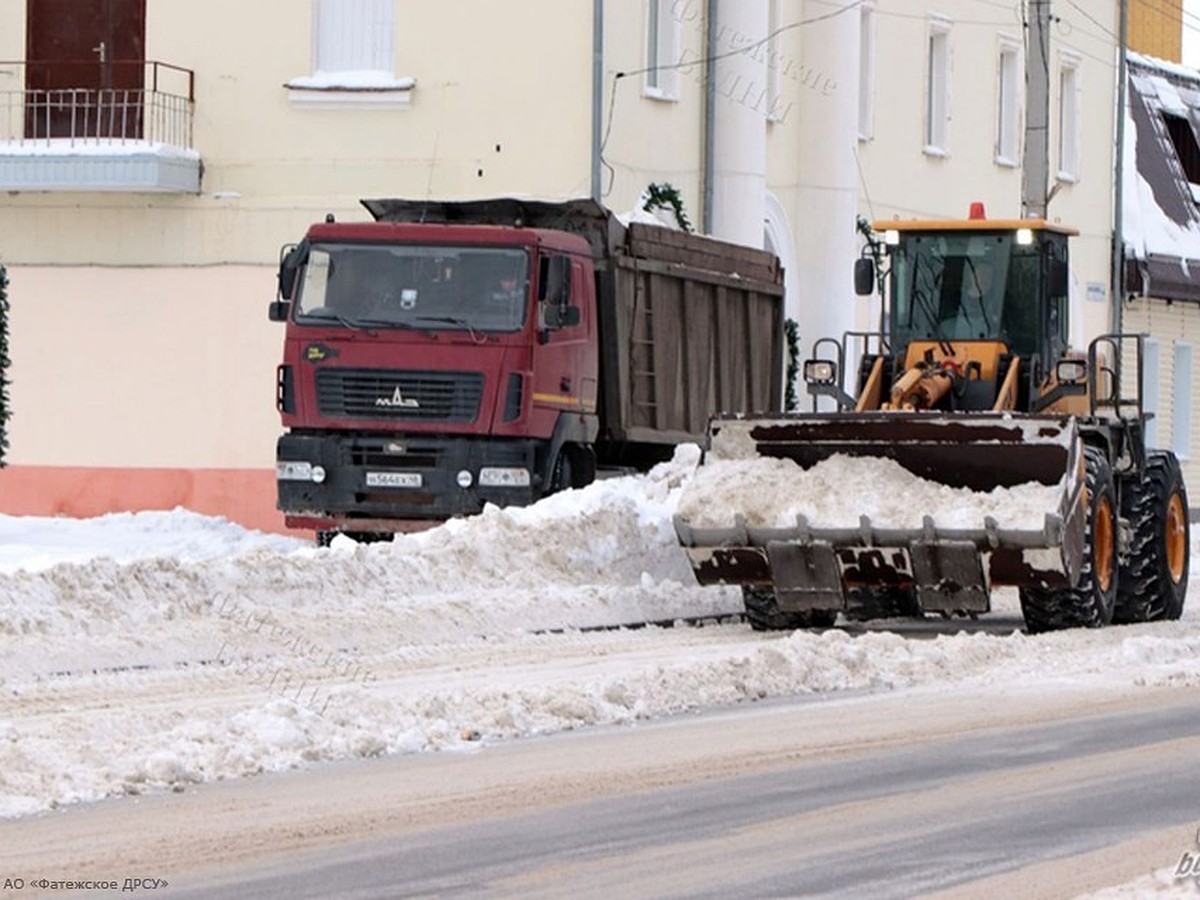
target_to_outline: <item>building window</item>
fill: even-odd
[[[672,14],[673,4],[670,0],[647,0],[647,43],[645,95],[657,99],[674,100],[678,98],[679,86],[679,57],[681,22],[679,18]]]
[[[1191,195],[1194,201],[1200,196],[1200,150],[1192,126],[1187,118],[1163,112],[1161,116],[1186,179],[1191,185]]]
[[[1179,458],[1184,459],[1190,458],[1192,419],[1192,344],[1177,342],[1174,348],[1174,355],[1172,421],[1172,449]]]
[[[1080,116],[1080,93],[1079,62],[1078,58],[1064,56],[1060,64],[1058,89],[1059,97],[1059,110],[1058,123],[1059,137],[1058,146],[1059,164],[1058,179],[1062,181],[1075,181],[1079,180]]]
[[[944,156],[947,152],[947,139],[949,115],[950,51],[949,43],[950,33],[950,22],[942,19],[931,20],[928,32],[925,125],[925,152],[931,155]]]
[[[1022,74],[1020,63],[1020,46],[1016,39],[1005,37],[1001,39],[998,60],[998,80],[995,160],[998,165],[1014,167],[1019,164]]]
[[[394,44],[395,0],[313,0],[312,54],[313,70],[311,75],[291,79],[287,84],[293,103],[322,107],[349,104],[360,106],[408,106],[409,92],[416,82],[411,78],[399,78],[394,75]]]
[[[875,9],[869,5],[860,6],[859,26],[859,84],[858,107],[858,139],[863,142],[873,138],[873,109],[875,62]]]

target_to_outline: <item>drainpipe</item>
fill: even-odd
[[[598,204],[601,200],[602,182],[601,146],[603,123],[603,61],[604,39],[604,0],[593,0],[592,112],[591,171],[591,196]]]
[[[1114,217],[1112,255],[1112,328],[1114,333],[1121,333],[1123,322],[1124,277],[1123,192],[1125,173],[1125,132],[1127,93],[1128,0],[1119,0],[1119,39],[1117,77],[1117,116],[1115,146],[1116,156],[1114,169],[1116,174],[1115,182],[1113,212]]]
[[[711,235],[713,227],[714,165],[716,82],[717,26],[719,0],[707,0],[705,19],[704,99],[703,114],[703,136],[702,213],[701,232]]]

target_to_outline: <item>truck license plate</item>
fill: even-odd
[[[366,486],[373,487],[416,488],[421,487],[423,482],[422,475],[418,473],[394,472],[367,472],[366,477]]]

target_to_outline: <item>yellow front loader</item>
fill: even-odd
[[[882,274],[888,285],[885,329],[818,341],[803,370],[814,411],[761,417],[717,417],[711,422],[705,459],[676,515],[675,529],[701,584],[742,584],[748,620],[760,629],[830,626],[839,614],[855,616],[985,613],[993,586],[1015,585],[1030,632],[1180,617],[1188,579],[1188,504],[1180,467],[1173,453],[1146,448],[1141,391],[1141,335],[1104,335],[1079,352],[1068,343],[1068,239],[1074,231],[1039,220],[989,220],[980,216],[964,220],[876,222],[885,237]],[[1042,485],[1047,507],[1037,523],[1008,520],[1004,508],[965,525],[944,505],[909,510],[903,522],[877,521],[855,508],[769,520],[728,494],[704,496],[710,468],[768,458],[790,462],[773,470],[772,497],[788,509],[804,509],[802,471],[843,456],[888,458],[927,483],[981,493],[1024,485]],[[880,269],[866,256],[854,273],[861,293],[870,293]]]

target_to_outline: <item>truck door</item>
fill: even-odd
[[[552,432],[560,414],[565,411],[589,414],[595,414],[598,389],[598,351],[596,340],[595,286],[590,263],[565,255],[546,254],[541,257],[539,268],[539,331],[534,350],[532,401],[533,429],[547,436]]]

